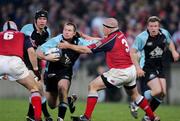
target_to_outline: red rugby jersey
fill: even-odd
[[[18,31],[10,30],[6,30],[8,31],[0,32],[0,55],[14,56],[18,56],[22,58],[23,58],[23,54],[24,42],[24,34]]]
[[[107,38],[103,39],[97,43],[96,44],[92,44],[88,46],[92,51],[94,53],[95,53],[99,52],[104,51],[106,56],[106,62],[109,68],[126,68],[131,66],[132,64],[131,57],[130,59],[129,47],[125,37],[123,33],[118,30],[110,34]]]

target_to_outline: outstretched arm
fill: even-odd
[[[64,41],[60,43],[58,47],[62,49],[71,49],[80,53],[87,54],[88,53],[92,53],[91,49],[86,46],[74,45],[69,43],[65,41]]]
[[[179,59],[179,53],[176,51],[175,46],[173,42],[174,41],[170,41],[169,46],[169,50],[171,51],[174,61],[178,61]]]

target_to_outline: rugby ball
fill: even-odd
[[[59,58],[62,56],[62,50],[58,48],[52,48],[48,49],[45,53],[45,57],[46,56],[50,54],[52,54],[56,57]]]

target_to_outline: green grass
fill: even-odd
[[[119,103],[98,103],[92,117],[92,121],[140,121],[142,116],[145,114],[140,110],[139,111],[139,119],[133,119],[130,114],[129,111],[128,105],[127,104]],[[13,99],[0,99],[0,121],[25,121],[25,117],[27,112],[28,105],[28,101],[27,100]],[[161,105],[157,111],[157,116],[158,114],[161,118],[161,121],[180,121],[180,106],[171,106]],[[82,114],[85,108],[85,103],[83,102],[78,102],[76,111],[74,115],[78,115]],[[53,110],[51,110],[49,109],[50,112],[55,121],[57,120],[57,109]],[[68,110],[66,116],[65,121],[70,121],[70,115],[71,115]]]

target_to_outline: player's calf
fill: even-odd
[[[77,99],[77,95],[73,94],[72,96],[68,97],[68,101],[69,109],[71,113],[74,113],[75,109],[75,105],[74,104]]]

